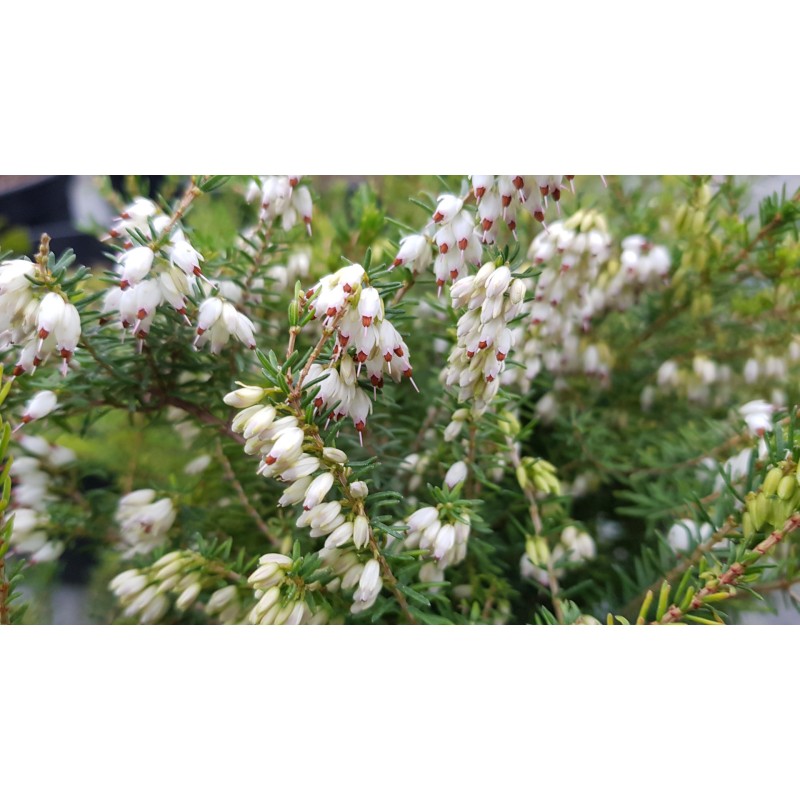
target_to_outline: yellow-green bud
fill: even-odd
[[[770,508],[770,504],[764,493],[759,493],[755,498],[753,505],[750,511],[754,527],[759,530],[763,527],[767,520]]]
[[[775,494],[779,484],[783,476],[783,471],[778,467],[774,467],[769,470],[762,486],[762,493],[769,497]]]
[[[796,479],[791,475],[786,475],[781,478],[777,488],[777,495],[784,500],[789,500],[794,493],[797,486]]]

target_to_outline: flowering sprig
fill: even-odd
[[[87,272],[82,267],[69,277],[67,271],[74,261],[73,252],[67,249],[57,261],[50,251],[50,236],[43,234],[36,260],[18,259],[0,262],[0,341],[3,349],[19,348],[19,356],[13,371],[13,378],[28,372],[32,374],[54,354],[62,360],[61,373],[65,377],[81,337],[81,318],[73,298]]]
[[[119,574],[110,582],[109,587],[122,607],[124,617],[135,617],[141,624],[155,624],[171,611],[182,616],[191,610],[215,619],[224,624],[241,623],[247,614],[248,594],[245,578],[227,568],[225,562],[192,550],[176,550],[168,552],[147,567],[128,569]]]

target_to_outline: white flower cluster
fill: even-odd
[[[304,598],[303,593],[296,593],[296,586],[287,575],[294,563],[290,557],[284,555],[270,553],[262,556],[259,560],[259,565],[249,577],[248,582],[254,589],[257,602],[248,615],[249,624],[276,625],[318,624],[328,621],[326,611],[312,612]]]
[[[217,295],[208,298],[201,303],[198,310],[196,336],[194,344],[196,349],[201,348],[206,342],[210,342],[210,349],[213,354],[219,354],[232,336],[252,350],[256,348],[254,323],[244,314],[236,309],[233,303],[221,296]]]
[[[352,264],[324,277],[308,293],[309,307],[314,313],[314,318],[321,318],[323,326],[335,326],[337,339],[333,355],[340,363],[324,368],[316,364],[309,370],[308,381],[321,379],[314,402],[316,409],[331,408],[329,418],[341,419],[350,416],[361,438],[369,414],[372,409],[368,394],[357,384],[362,367],[366,369],[375,397],[384,384],[384,374],[396,382],[407,376],[416,390],[408,349],[402,337],[391,322],[385,318],[383,301],[374,287],[364,285],[366,274],[361,264]]]
[[[238,586],[229,584],[212,592],[203,606],[197,603],[202,592],[219,584],[219,577],[206,571],[207,561],[197,553],[187,550],[180,550],[167,553],[147,568],[126,570],[118,575],[110,582],[109,587],[119,600],[124,609],[124,617],[137,617],[140,623],[151,624],[158,622],[170,608],[170,595],[175,610],[182,613],[197,605],[207,616],[216,617],[222,624],[236,624],[243,621],[243,612]]]
[[[13,373],[15,377],[26,372],[32,373],[55,352],[62,360],[61,372],[65,376],[81,335],[81,320],[76,308],[61,291],[34,285],[30,280],[37,277],[38,264],[25,258],[0,262],[0,351],[5,351],[14,347],[22,348]]]
[[[473,215],[463,208],[464,200],[453,195],[446,194],[439,197],[437,206],[432,218],[437,227],[434,236],[434,241],[438,248],[438,254],[434,262],[434,272],[440,292],[447,279],[454,281],[464,275],[468,264],[479,265],[482,259],[482,240]]]
[[[258,473],[289,484],[279,500],[279,506],[295,505],[302,502],[303,510],[297,521],[297,526],[310,528],[309,534],[312,538],[327,537],[325,547],[342,547],[352,541],[357,548],[363,548],[369,540],[369,522],[363,514],[345,514],[339,500],[324,502],[336,482],[332,470],[347,463],[347,455],[337,448],[324,447],[320,457],[304,451],[305,434],[294,415],[279,416],[273,406],[259,404],[258,400],[263,399],[264,391],[258,387],[244,387],[225,396],[225,403],[244,409],[233,418],[232,430],[245,436],[245,453],[262,457]],[[364,500],[369,492],[365,482],[357,481],[348,484],[348,491],[354,497]]]
[[[163,248],[166,258],[156,251],[155,246],[137,244],[127,236],[128,231],[135,229],[146,239],[152,240],[153,232],[159,238],[170,223],[170,217],[162,213],[150,199],[138,198],[122,212],[122,219],[110,230],[113,238],[122,238],[127,251],[120,255],[116,269],[120,276],[120,284],[106,292],[103,307],[104,318],[112,313],[118,313],[123,330],[130,329],[139,340],[146,338],[158,308],[165,302],[187,320],[187,297],[195,291],[197,277],[204,277],[199,263],[204,259],[192,246],[179,224],[172,226]]]
[[[720,364],[703,355],[696,355],[688,365],[682,366],[675,360],[669,359],[661,364],[656,374],[656,386],[647,386],[642,394],[641,401],[642,407],[646,410],[650,407],[658,392],[667,395],[680,395],[694,403],[704,405],[713,405],[717,407],[728,405],[732,394],[732,381],[734,373],[728,364]]]
[[[550,562],[554,565],[566,563],[576,565],[595,557],[596,553],[596,544],[590,534],[577,528],[572,524],[563,529],[559,542],[553,549],[549,557]],[[543,585],[547,586],[549,582],[546,554],[542,553],[535,547],[528,547],[521,558],[520,565],[520,572],[522,577],[534,580]],[[553,569],[555,576],[560,579],[565,571],[563,566],[558,566]]]
[[[260,218],[271,224],[280,217],[283,230],[288,231],[300,222],[304,223],[310,236],[313,207],[311,195],[307,186],[298,184],[303,176],[261,176],[256,180],[251,181],[246,194],[247,202],[259,200],[261,205]]]
[[[218,289],[218,294],[208,297],[199,305],[195,348],[210,342],[213,354],[219,354],[232,335],[251,349],[255,349],[254,324],[247,316],[237,310],[230,297],[241,299],[241,289],[230,281],[211,282],[204,276],[200,263],[204,258],[190,243],[183,229],[177,224],[172,227],[162,248],[155,245],[135,245],[129,238],[125,242],[126,250],[120,257],[117,266],[121,283],[107,291],[103,305],[103,320],[113,313],[117,313],[123,330],[130,330],[139,341],[140,350],[160,306],[166,302],[189,324],[187,307],[188,297],[202,292],[198,279]],[[112,234],[122,238],[129,229],[136,228],[145,238],[152,239],[151,225],[158,237],[167,227],[171,219],[158,211],[157,206],[150,200],[139,198],[124,211],[119,227],[112,229]]]
[[[25,454],[16,457],[11,467],[14,522],[10,542],[15,552],[26,555],[32,564],[59,559],[64,549],[63,542],[49,539],[47,530],[50,520],[49,509],[56,498],[52,491],[54,482],[57,482],[59,471],[73,464],[77,458],[70,448],[51,444],[39,436],[21,436],[17,442]]]
[[[516,239],[517,214],[522,208],[543,224],[549,197],[558,205],[563,188],[561,176],[501,176],[473,175],[472,180],[472,191],[478,206],[476,213],[464,208],[466,199],[450,194],[439,195],[432,218],[433,226],[429,224],[422,232],[404,237],[391,268],[401,266],[409,267],[415,274],[424,271],[433,260],[434,272],[439,290],[449,280],[454,282],[466,274],[466,264],[479,265],[483,259],[483,246],[496,243],[499,224],[502,219]],[[436,245],[438,251],[434,261],[432,244]],[[565,176],[570,182],[574,176]]]
[[[526,365],[524,373],[511,376],[527,388],[543,367],[555,375],[582,373],[607,386],[610,377],[611,354],[604,342],[592,342],[586,337],[595,318],[610,310],[623,311],[636,303],[642,292],[663,287],[671,264],[666,248],[653,245],[641,236],[630,236],[623,241],[620,263],[611,258],[612,243],[604,218],[598,213],[580,211],[564,222],[556,222],[536,237],[528,252],[532,263],[545,266],[533,287],[534,301],[530,309],[530,323],[519,344],[520,358]]]
[[[141,489],[123,496],[119,501],[115,519],[120,527],[120,543],[123,549],[123,558],[130,558],[136,555],[149,553],[168,542],[168,533],[178,513],[169,497],[156,500],[156,492],[151,489]]]
[[[793,338],[784,354],[758,352],[747,359],[740,373],[727,364],[721,364],[704,355],[695,355],[690,364],[683,366],[673,359],[669,359],[661,364],[657,372],[655,385],[649,385],[644,388],[641,398],[642,407],[646,410],[650,408],[658,395],[684,397],[694,403],[706,406],[723,407],[730,404],[736,390],[757,384],[763,390],[770,390],[770,403],[775,406],[784,406],[788,400],[785,389],[791,374],[791,367],[800,361],[800,341]]]
[[[471,399],[476,415],[484,412],[498,391],[499,386],[498,375],[503,371],[512,343],[512,336],[509,325],[522,309],[525,295],[525,286],[522,280],[514,278],[508,266],[496,266],[494,262],[486,262],[475,275],[459,279],[451,288],[451,303],[454,308],[466,307],[467,311],[459,320],[457,330],[457,343],[450,356],[444,376],[446,386],[459,386],[458,402],[463,403]]]
[[[379,574],[377,583],[370,578],[372,567],[361,587],[360,580],[363,561],[357,551],[365,549],[370,541],[370,525],[361,503],[369,493],[365,481],[348,481],[347,455],[338,448],[324,447],[319,455],[314,454],[295,415],[279,415],[273,406],[261,403],[267,393],[261,387],[243,386],[225,396],[226,404],[241,409],[232,422],[232,430],[245,436],[245,453],[261,456],[258,473],[289,484],[278,501],[281,507],[302,504],[303,510],[296,522],[298,528],[308,528],[311,539],[325,537],[325,543],[319,554],[325,564],[338,575],[349,574],[348,580],[326,585],[328,590],[347,589],[359,584],[353,607],[362,610],[371,607],[383,586]],[[284,573],[291,568],[291,559],[270,553],[262,558],[261,566],[250,579],[257,589],[270,590],[283,580]],[[277,609],[271,614],[279,595],[274,592],[266,599],[261,597],[251,620],[272,622],[276,619],[289,620],[289,614],[296,613],[298,621],[320,621],[317,616],[293,610],[284,614]],[[354,508],[347,510],[339,500],[325,500],[333,488],[346,489],[336,480],[347,482],[346,494],[357,501]],[[348,571],[358,565],[358,578]]]
[[[380,572],[380,564],[375,558],[363,561],[354,550],[343,550],[325,547],[319,554],[323,563],[336,577],[325,586],[330,591],[348,591],[354,588],[353,603],[350,609],[351,613],[356,614],[371,608],[377,599],[383,586],[383,582]]]
[[[428,550],[434,561],[427,564],[420,578],[427,582],[436,582],[442,580],[445,568],[460,563],[466,557],[469,537],[471,530],[470,524],[461,520],[449,518],[439,507],[423,506],[411,514],[406,521],[408,530],[404,545],[408,549]]]
[[[444,571],[447,567],[460,563],[466,557],[471,527],[469,521],[464,519],[462,514],[456,516],[440,504],[436,506],[423,506],[416,510],[406,519],[407,531],[403,546],[407,549],[428,551],[432,559],[422,565],[420,572],[420,581],[435,583],[444,580]],[[449,468],[444,479],[445,485],[452,490],[464,483],[467,479],[468,471],[467,465],[462,461],[457,461]]]
[[[516,239],[516,232],[518,213],[524,209],[540,223],[544,223],[549,198],[553,199],[560,214],[559,203],[563,189],[562,180],[565,176],[571,183],[573,176],[550,175],[544,176],[503,175],[499,176],[483,175],[472,175],[472,190],[479,204],[479,215],[483,243],[490,244],[495,243],[499,222],[501,218]]]

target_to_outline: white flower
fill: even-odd
[[[36,325],[40,339],[45,339],[55,330],[60,323],[65,312],[66,304],[62,297],[58,293],[50,292],[40,302],[36,318]]]
[[[205,455],[201,455],[189,462],[184,468],[184,473],[187,475],[196,475],[202,473],[210,464],[212,459],[210,455],[206,454]]]
[[[121,262],[123,266],[120,287],[124,289],[138,283],[148,275],[153,265],[154,259],[154,252],[150,247],[140,246],[127,251],[121,258]]]
[[[763,400],[754,400],[742,406],[738,410],[739,414],[744,418],[745,423],[752,434],[761,437],[767,432],[772,431],[772,416],[775,410],[773,405]]]
[[[670,545],[677,551],[686,551],[693,547],[700,542],[707,540],[714,532],[713,526],[707,522],[698,525],[693,519],[682,519],[672,525],[669,530],[667,536]]]
[[[28,423],[32,421],[37,420],[51,413],[57,406],[57,398],[54,392],[48,390],[44,390],[37,393],[29,402],[24,409],[22,419],[22,423]]]
[[[354,602],[350,609],[353,614],[358,613],[371,607],[377,598],[382,588],[382,580],[380,576],[380,566],[377,560],[373,559],[365,564],[361,572],[357,589],[354,594]]]
[[[202,255],[190,245],[189,241],[179,240],[172,244],[168,251],[170,258],[170,263],[183,271],[187,276],[198,275],[202,274],[199,262],[204,260]]]
[[[441,195],[438,199],[438,204],[433,216],[433,221],[438,223],[445,224],[449,223],[461,210],[463,206],[463,200],[452,195]]]
[[[357,515],[353,522],[353,542],[357,548],[363,548],[368,544],[370,528],[368,519],[363,515]]]
[[[429,266],[433,259],[433,255],[429,240],[424,235],[414,234],[403,238],[400,243],[400,247],[392,265],[389,269],[399,266],[406,266],[412,269],[413,272],[418,273],[424,270]]]
[[[409,533],[414,533],[422,530],[428,527],[438,520],[439,514],[438,509],[434,507],[423,507],[412,513],[407,520],[407,524]]]

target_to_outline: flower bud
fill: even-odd
[[[783,476],[783,471],[778,467],[773,467],[768,473],[762,486],[762,492],[768,497],[774,495]]]
[[[458,461],[453,464],[446,473],[445,480],[445,484],[451,489],[465,481],[468,473],[467,465],[462,461]]]
[[[180,611],[186,611],[196,600],[202,589],[200,582],[195,581],[181,593],[175,602],[176,608]]]
[[[357,548],[361,548],[366,546],[369,540],[369,524],[367,519],[364,515],[359,515],[354,519],[353,526],[353,540]]]
[[[248,408],[260,402],[266,394],[266,390],[261,387],[244,385],[241,388],[224,395],[224,402],[229,405],[236,408]]]
[[[310,510],[321,503],[324,498],[333,486],[334,478],[333,473],[327,472],[316,477],[311,483],[305,495],[303,506],[306,511]]]

